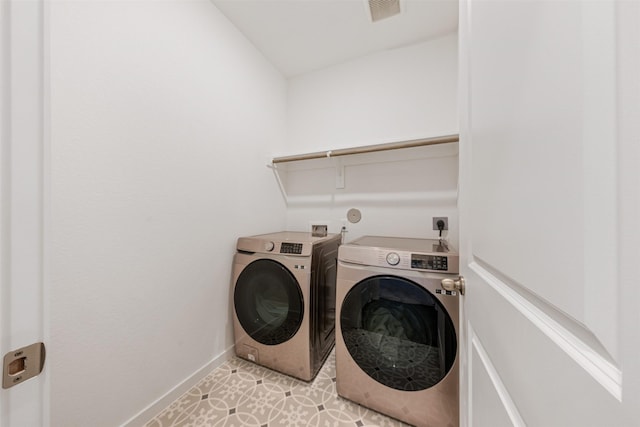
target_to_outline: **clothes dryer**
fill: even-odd
[[[278,371],[308,381],[313,379],[333,347],[335,340],[335,297],[338,248],[341,236],[333,234],[323,237],[315,237],[305,232],[281,232],[240,238],[237,242],[237,251],[234,257],[233,278],[233,311],[235,350],[237,356]]]
[[[340,247],[338,259],[337,294],[336,361],[338,394],[357,403],[416,426],[443,427],[457,427],[459,423],[459,361],[458,352],[459,296],[456,291],[448,291],[441,288],[441,280],[458,272],[458,256],[439,240],[366,236]]]

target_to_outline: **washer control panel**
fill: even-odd
[[[457,254],[443,253],[436,254],[432,253],[417,253],[401,251],[391,251],[382,249],[378,249],[376,259],[363,262],[365,264],[409,270],[415,270],[448,273],[458,273],[458,268],[459,258]]]
[[[302,252],[303,245],[302,243],[298,243],[282,242],[280,248],[280,253],[285,254],[301,254]]]
[[[430,270],[443,271],[448,271],[448,257],[443,255],[437,255],[415,254],[411,253],[411,268],[414,269]]]
[[[369,252],[377,253],[374,259],[367,256],[364,261],[359,263],[384,267],[413,270],[439,272],[446,273],[458,273],[458,255],[451,253],[420,253],[381,249],[376,249]],[[345,259],[345,260],[353,262],[353,260]]]

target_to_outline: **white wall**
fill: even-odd
[[[342,64],[292,78],[289,82],[288,109],[288,152],[302,152],[406,140],[457,133],[457,32],[440,38],[401,48],[380,52]]]
[[[51,82],[52,228],[51,341],[48,355],[51,378],[51,426],[116,426],[126,421],[193,373],[222,354],[232,345],[229,293],[232,258],[237,236],[280,230],[285,226],[285,211],[275,179],[264,163],[285,137],[286,82],[208,1],[170,2],[99,2],[57,1],[50,4]]]
[[[406,140],[457,133],[457,33],[436,39],[407,47],[382,52],[332,67],[289,79],[287,154]],[[450,229],[446,236],[455,246],[457,242],[457,144],[445,145],[353,156],[333,160],[303,161],[281,167],[284,186],[288,196],[287,228],[294,230],[308,230],[311,222],[328,223],[331,232],[338,232],[343,224],[347,224],[346,241],[368,234],[434,238],[438,233],[432,229],[432,216],[448,216]],[[346,213],[352,207],[362,211],[362,221],[356,224],[346,223]],[[345,166],[345,187],[340,189],[335,186],[336,164]]]
[[[384,235],[425,238],[437,238],[439,233],[432,228],[432,216],[448,217],[450,230],[444,234],[453,245],[457,246],[458,234],[456,201],[457,197],[458,150],[456,142],[444,145],[410,149],[394,152],[384,152],[333,159],[299,162],[288,166],[281,173],[288,201],[287,218],[287,228],[293,230],[309,230],[311,224],[328,224],[330,232],[338,233],[343,225],[347,227],[346,242],[364,235]],[[347,222],[347,211],[352,208],[359,209],[363,218],[357,223]],[[336,188],[336,164],[344,166],[344,188]]]

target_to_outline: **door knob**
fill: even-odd
[[[459,275],[458,279],[449,279],[449,278],[441,280],[441,284],[442,288],[449,291],[453,291],[458,290],[463,296],[465,293],[465,281],[463,277]]]

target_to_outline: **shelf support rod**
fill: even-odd
[[[459,141],[459,134],[443,136],[388,143],[339,149],[279,157],[272,158],[272,164],[291,162],[295,161],[328,158],[357,154],[369,153],[383,151],[417,147],[457,142]]]

